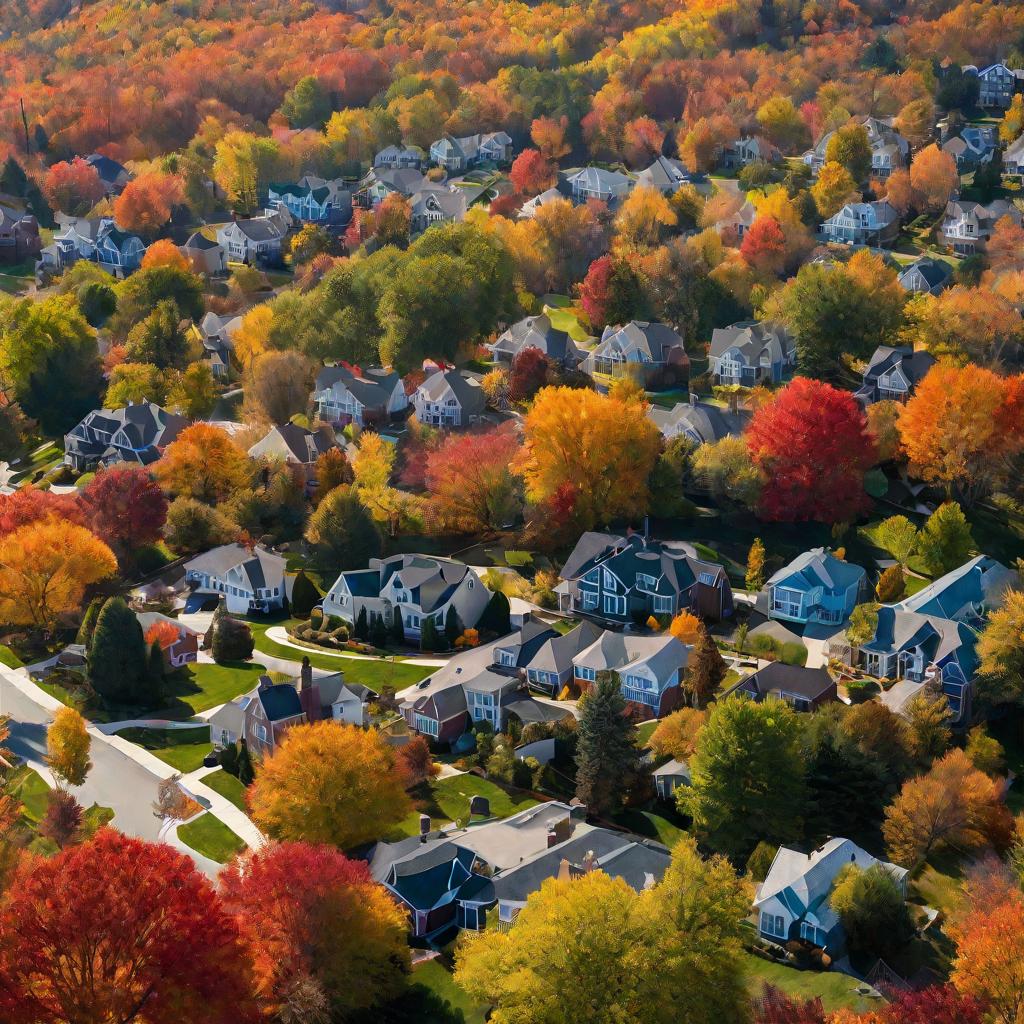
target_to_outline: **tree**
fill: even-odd
[[[293,350],[279,352],[273,351],[257,356],[251,366],[246,388],[246,396],[251,399],[266,418],[276,425],[288,423],[293,415],[305,412],[309,404],[309,397],[313,389],[313,368],[311,362],[299,352]]]
[[[821,219],[827,219],[835,214],[856,195],[857,189],[856,182],[843,164],[835,162],[826,162],[822,167],[815,183],[810,190]]]
[[[294,86],[285,96],[279,111],[287,120],[292,129],[301,129],[309,127],[322,129],[332,112],[332,104],[330,95],[315,75],[308,75],[299,79]]]
[[[137,617],[120,597],[112,597],[106,601],[98,617],[90,646],[87,653],[88,677],[93,689],[107,704],[151,707],[155,689],[149,668],[149,652]]]
[[[756,116],[759,124],[769,140],[785,152],[791,153],[796,152],[809,141],[807,127],[799,112],[789,97],[774,96],[759,107]]]
[[[89,756],[91,741],[84,719],[76,709],[69,707],[60,707],[47,730],[47,763],[53,773],[71,786],[81,786],[92,766]]]
[[[127,184],[119,196],[114,201],[113,207],[115,220],[122,229],[148,236],[154,235],[170,221],[173,208],[184,201],[184,182],[179,175],[156,171],[139,175]]]
[[[168,375],[168,387],[165,401],[167,407],[191,420],[207,416],[213,411],[218,397],[217,389],[209,363],[205,361],[191,362],[183,371],[171,371]]]
[[[339,571],[364,564],[368,558],[379,557],[382,549],[382,538],[378,528],[360,500],[354,487],[340,486],[325,495],[311,516],[306,531],[306,540],[310,543],[315,563],[326,570]]]
[[[550,187],[555,181],[555,166],[537,149],[524,149],[513,162],[509,173],[509,177],[517,193],[529,196],[535,195]]]
[[[0,538],[24,526],[51,518],[56,518],[83,526],[83,519],[81,507],[75,495],[60,495],[27,484],[8,494],[0,494]]]
[[[892,172],[885,182],[885,199],[903,218],[918,203],[919,199],[913,188],[908,170],[900,168]]]
[[[770,984],[765,984],[760,995],[753,998],[753,1024],[828,1024],[835,1021],[834,1017],[826,1016],[820,997],[814,997],[802,1002],[792,999],[781,990]]]
[[[260,195],[265,195],[269,184],[286,176],[289,170],[287,161],[278,142],[271,138],[262,137],[240,130],[232,130],[225,133],[216,144],[213,166],[213,178],[227,196],[232,208],[241,213],[252,214],[258,207]]]
[[[270,335],[274,319],[274,311],[270,305],[262,304],[254,307],[245,313],[233,337],[233,356],[244,369],[248,369],[256,359],[271,347]]]
[[[179,497],[169,504],[164,532],[167,543],[174,551],[185,554],[193,554],[230,542],[238,533],[238,527],[219,510],[189,497]]]
[[[551,117],[541,116],[532,121],[530,129],[531,138],[537,148],[545,158],[551,161],[557,161],[571,151],[571,145],[567,142],[566,137],[568,126],[568,118],[564,116],[557,120]]]
[[[635,246],[654,246],[660,242],[667,230],[677,226],[678,217],[668,198],[659,190],[650,186],[640,186],[631,190],[622,202],[615,219],[615,229],[621,244]]]
[[[897,564],[885,569],[880,576],[876,588],[876,597],[880,603],[892,603],[899,600],[903,596],[906,586],[904,574],[901,566]]]
[[[49,793],[45,814],[39,824],[39,834],[50,840],[60,849],[80,841],[84,810],[72,793],[62,788],[57,788]]]
[[[308,618],[313,608],[319,603],[323,596],[304,570],[300,570],[293,583],[291,599],[291,610],[296,617],[302,619]]]
[[[936,575],[948,572],[964,563],[973,547],[973,540],[970,527],[959,505],[954,502],[946,502],[939,506],[922,527],[918,542],[918,548],[928,570]]]
[[[404,986],[409,960],[406,915],[381,887],[374,882],[365,862],[351,860],[331,848],[287,841],[254,851],[232,861],[223,871],[218,882],[225,908],[234,916],[253,958],[257,997],[268,1014],[279,1014],[294,986],[303,979],[312,979],[326,997],[331,1012],[339,1020],[394,998]]]
[[[396,245],[402,247],[408,244],[411,228],[412,209],[409,203],[403,196],[392,192],[377,207],[374,213],[373,226],[374,237],[380,245]]]
[[[953,985],[933,985],[921,990],[913,990],[895,995],[892,1001],[881,1010],[880,1024],[983,1024],[986,1019],[984,1002],[972,996],[959,993]]]
[[[997,274],[1004,272],[1024,270],[1024,228],[1015,219],[1008,215],[1004,215],[994,225],[985,251],[991,267]]]
[[[423,619],[421,628],[420,645],[421,650],[427,652],[437,652],[446,649],[447,645],[443,640],[436,623],[433,617],[427,617]]]
[[[181,326],[181,316],[175,303],[171,300],[162,300],[151,314],[134,326],[129,333],[126,344],[126,353],[131,362],[152,364],[161,369],[185,366],[188,354],[188,340]]]
[[[906,776],[910,769],[913,751],[909,730],[904,720],[884,705],[875,700],[849,708],[843,715],[839,724],[842,736],[854,743],[868,757],[883,768],[890,785],[898,785]]]
[[[50,206],[59,211],[74,216],[84,216],[104,194],[104,188],[96,170],[82,158],[76,156],[71,162],[64,161],[53,164],[46,173],[42,186],[43,194]]]
[[[798,715],[782,702],[769,700],[759,704],[739,696],[714,703],[690,763],[692,786],[676,791],[680,809],[692,816],[696,834],[713,849],[737,858],[745,858],[761,839],[778,844],[798,837],[805,795],[805,780],[801,744],[801,727]]]
[[[317,459],[314,470],[314,477],[317,482],[317,498],[321,498],[341,485],[351,485],[354,480],[354,475],[344,450],[339,447],[332,447],[323,452]]]
[[[910,179],[919,207],[930,212],[937,212],[945,208],[950,196],[959,184],[959,175],[955,160],[951,155],[933,143],[916,153],[910,165]]]
[[[1015,588],[1004,593],[1002,606],[991,611],[978,639],[977,648],[981,681],[979,696],[991,704],[1003,701],[1019,701],[1024,692],[1024,592]]]
[[[750,452],[744,439],[740,437],[725,437],[716,442],[700,445],[694,455],[693,470],[697,483],[714,497],[727,506],[753,508],[758,504],[765,481],[761,471],[751,458]]]
[[[658,431],[648,419],[642,405],[625,403],[593,391],[549,386],[538,393],[524,423],[524,446],[512,467],[524,477],[528,499],[538,504],[548,500],[566,483],[572,482],[580,491],[575,514],[584,530],[598,523],[642,512],[648,503],[647,482],[661,446]]]
[[[12,154],[8,154],[0,174],[0,190],[10,195],[17,196],[24,196],[28,187],[29,180],[24,170]]]
[[[237,763],[238,769],[237,776],[241,784],[247,788],[253,785],[255,778],[255,773],[250,754],[248,750],[247,742],[243,737],[239,742],[239,747]]]
[[[770,520],[797,521],[808,519],[831,523],[850,520],[870,504],[864,489],[864,475],[876,462],[876,452],[863,410],[850,394],[809,378],[797,378],[755,413],[745,435],[752,459],[767,478],[760,500],[760,516]]]
[[[784,270],[787,259],[786,239],[778,220],[769,216],[758,216],[744,236],[740,248],[741,254],[746,262],[756,271],[770,275],[778,275]]]
[[[163,373],[157,367],[149,363],[123,362],[114,367],[109,376],[109,382],[104,400],[104,407],[112,409],[120,408],[132,403],[147,401],[162,405],[165,399],[166,387]]]
[[[533,398],[539,389],[547,383],[553,369],[546,355],[534,346],[526,346],[516,353],[510,366],[508,378],[508,397],[513,402],[525,404]]]
[[[706,713],[692,708],[683,708],[661,719],[650,738],[648,745],[658,759],[670,757],[683,762],[688,761],[694,752],[697,740],[706,720]]]
[[[319,225],[310,223],[305,225],[291,240],[290,249],[293,260],[296,264],[303,264],[311,262],[314,258],[322,254],[330,252],[333,247],[333,240],[326,230]]]
[[[762,540],[758,536],[752,543],[748,553],[745,577],[745,587],[748,592],[758,592],[764,587],[766,579],[765,565],[766,561],[766,551]]]
[[[706,627],[701,624],[694,645],[690,651],[685,675],[682,684],[683,689],[689,694],[695,708],[705,704],[715,694],[728,671],[726,664]]]
[[[87,587],[111,576],[117,571],[117,561],[110,548],[86,529],[71,522],[50,518],[34,522],[15,530],[0,540],[0,621],[27,626],[48,632],[54,628],[61,616],[79,611]]]
[[[247,623],[226,615],[219,620],[213,634],[211,652],[215,662],[219,664],[229,664],[247,660],[253,656],[254,642],[251,630]]]
[[[409,742],[396,749],[396,763],[406,788],[411,788],[436,776],[442,770],[434,761],[426,739],[422,736],[413,736]]]
[[[879,604],[873,602],[865,602],[855,606],[851,614],[849,623],[846,633],[847,640],[851,645],[858,646],[868,643],[874,636],[877,628]]]
[[[271,756],[265,758],[250,792],[249,801],[255,823],[273,839],[327,844],[345,849],[380,838],[390,826],[403,818],[410,807],[392,751],[381,734],[329,721],[293,726]]]
[[[834,132],[827,143],[825,155],[826,161],[840,164],[847,170],[855,184],[867,181],[871,168],[872,151],[867,131],[863,125],[851,124],[839,128]]]
[[[209,882],[198,872],[190,858],[164,843],[147,843],[104,827],[90,842],[63,850],[51,859],[34,859],[7,895],[0,912],[0,1016],[10,1024],[61,1024],[68,1021],[115,1021],[166,1024],[199,1019],[215,1024],[255,1022],[251,972],[236,922],[226,914]]]
[[[619,676],[614,672],[599,672],[594,684],[580,701],[580,714],[577,732],[576,767],[576,795],[592,814],[605,815],[621,809],[626,795],[635,783],[639,772],[639,750],[635,743],[636,730],[632,720],[625,715],[626,703],[621,693]]]
[[[969,730],[965,753],[975,768],[992,777],[1003,775],[1005,768],[1005,752],[1003,746],[994,738],[988,735],[984,725],[976,725]]]
[[[829,900],[831,907],[839,917],[845,931],[848,947],[852,953],[887,958],[901,951],[914,933],[914,928],[903,896],[887,869],[876,864],[867,870],[862,870],[853,865],[847,865],[836,878]]]
[[[883,520],[876,529],[875,537],[879,545],[892,555],[896,559],[899,566],[906,567],[910,557],[914,552],[918,543],[918,531],[912,522],[904,516],[896,515]]]
[[[156,478],[165,490],[210,504],[214,504],[227,500],[238,490],[249,483],[252,470],[246,455],[222,429],[205,423],[196,423],[184,429],[165,450],[162,457],[153,467]]]
[[[117,286],[117,309],[110,322],[110,330],[118,338],[126,338],[134,326],[147,318],[162,301],[170,301],[177,307],[179,319],[200,320],[205,310],[202,279],[189,271],[185,271],[176,266],[158,265],[137,271]]]
[[[669,633],[683,643],[694,644],[698,638],[702,624],[697,616],[684,609],[679,612],[672,620],[669,625]]]
[[[909,700],[902,711],[908,722],[913,749],[919,762],[926,765],[946,752],[951,742],[953,715],[945,696],[940,693],[934,695],[922,691]]]
[[[142,545],[154,543],[159,539],[167,517],[168,501],[145,467],[122,465],[108,468],[98,473],[82,491],[80,500],[86,520],[93,531],[116,552],[126,554]]]
[[[1016,305],[1016,294],[1004,294],[987,286],[969,287],[959,284],[937,296],[922,301],[915,316],[917,341],[938,359],[961,366],[974,362],[996,371],[1002,371],[1008,362],[1016,362],[1024,344],[1024,322]]]
[[[496,590],[492,594],[484,611],[477,624],[477,628],[482,632],[488,632],[502,637],[511,631],[510,616],[510,606],[508,598],[502,591]]]
[[[159,267],[172,267],[183,272],[190,272],[190,263],[171,239],[159,239],[151,244],[147,249],[141,263],[141,269],[149,269]]]
[[[886,809],[883,831],[889,852],[897,862],[913,866],[924,860],[932,853],[950,846],[963,850],[983,847],[1005,811],[999,785],[975,768],[962,750],[954,749],[933,764],[927,773],[906,782],[895,801]]]

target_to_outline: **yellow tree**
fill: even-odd
[[[683,643],[694,644],[699,635],[701,623],[699,618],[687,610],[681,610],[672,620],[669,626],[669,632]]]
[[[553,387],[540,390],[524,422],[524,447],[513,466],[524,478],[529,499],[540,505],[569,484],[577,494],[576,514],[581,527],[588,530],[596,523],[641,513],[647,508],[649,497],[647,481],[660,450],[660,435],[646,415],[644,405],[635,402],[625,403],[589,390]]]
[[[649,739],[649,747],[657,757],[669,757],[683,761],[688,760],[695,750],[698,737],[706,721],[706,712],[691,708],[683,708],[662,719]]]
[[[252,467],[245,453],[235,444],[224,430],[205,423],[196,423],[186,429],[170,444],[154,467],[156,478],[164,489],[176,495],[182,495],[211,504],[225,500],[251,481]]]
[[[292,727],[274,753],[264,760],[247,795],[255,823],[273,839],[325,844],[345,849],[381,838],[389,828],[409,813],[410,805],[392,751],[380,733],[328,721]]]
[[[70,785],[79,786],[83,784],[92,764],[89,758],[91,740],[84,718],[75,708],[61,707],[47,731],[47,763],[53,773]]]
[[[933,143],[918,152],[911,163],[910,172],[911,183],[922,208],[929,211],[936,212],[944,208],[950,196],[959,183],[959,176],[954,158]]]
[[[829,161],[822,166],[817,180],[810,190],[820,216],[825,220],[840,210],[844,205],[856,195],[856,184],[846,167],[837,162]]]
[[[255,360],[270,348],[270,333],[273,322],[273,311],[269,305],[262,304],[254,307],[245,313],[233,337],[233,350],[235,358],[244,371],[250,369]]]
[[[395,488],[390,485],[396,454],[394,446],[383,440],[380,435],[372,431],[364,431],[359,437],[351,462],[355,487],[360,500],[376,521],[388,524],[389,531],[392,536],[396,535],[404,519],[415,518],[418,504],[415,497]]]
[[[640,187],[634,189],[623,202],[615,219],[615,227],[619,242],[630,246],[652,246],[658,244],[667,230],[677,225],[678,217],[667,197],[654,187]]]
[[[77,611],[80,607],[87,587],[115,574],[118,562],[109,547],[84,527],[54,518],[33,522],[10,533],[0,543],[0,621],[51,631],[61,616]]]

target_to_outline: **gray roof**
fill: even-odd
[[[647,416],[666,438],[683,433],[700,443],[713,443],[727,436],[737,436],[743,433],[749,418],[748,413],[733,413],[708,403],[693,401],[677,403],[670,411],[654,404],[648,407]]]
[[[481,386],[478,378],[464,371],[452,370],[444,372],[436,372],[429,375],[417,389],[428,401],[438,401],[450,387],[462,410],[469,414],[481,413],[486,406],[486,395]]]
[[[593,623],[585,621],[565,634],[561,634],[546,640],[529,663],[531,669],[561,673],[567,671],[571,666],[574,657],[595,642],[603,631]]]
[[[781,690],[812,701],[817,699],[835,685],[833,679],[825,668],[809,668],[797,665],[789,665],[776,660],[743,680],[740,688],[754,694],[765,696],[773,690]]]
[[[784,326],[764,321],[742,321],[724,328],[718,328],[713,331],[709,355],[717,358],[734,347],[745,357],[748,365],[756,365],[763,351],[768,350],[772,362],[779,362],[791,352],[793,345],[793,340]]]
[[[689,181],[689,172],[681,161],[662,156],[658,156],[649,166],[637,174],[637,185],[652,187],[662,190],[669,188],[676,188]]]
[[[239,544],[229,544],[217,547],[185,563],[185,571],[193,571],[222,579],[230,570],[239,567],[255,589],[282,585],[287,560],[258,545],[251,550]]]
[[[653,770],[652,774],[655,779],[662,778],[680,778],[684,779],[689,783],[691,779],[691,774],[689,766],[686,762],[672,759],[664,764]]]
[[[919,383],[935,364],[936,360],[931,354],[923,350],[916,351],[909,347],[900,347],[878,346],[872,355],[864,375],[865,381],[874,380],[894,368],[898,368],[911,387]]]
[[[651,362],[666,362],[672,349],[680,349],[684,347],[683,340],[678,333],[666,324],[634,320],[622,326],[606,325],[600,341],[593,352],[596,356],[609,347],[619,347],[623,352],[637,351],[643,354]]]
[[[608,670],[619,672],[628,671],[630,666],[642,663],[648,665],[660,681],[664,682],[677,670],[682,670],[688,663],[689,648],[670,633],[651,636],[605,631],[592,645],[581,652],[574,660],[575,664],[601,671]]]
[[[922,257],[901,269],[898,278],[900,284],[905,288],[910,277],[915,271],[920,274],[930,289],[935,289],[948,280],[952,274],[952,267],[946,262],[926,257]]]
[[[336,382],[341,381],[347,389],[363,407],[371,410],[378,409],[386,409],[390,398],[401,378],[396,372],[379,367],[369,367],[363,368],[338,365],[330,365],[324,367],[317,375],[315,386],[317,391],[325,390],[333,386]]]
[[[329,434],[329,428],[313,431],[290,422],[282,425],[275,426],[258,442],[249,449],[248,454],[253,457],[262,455],[287,459],[291,457],[300,465],[309,465],[315,462],[319,456],[331,448],[337,447],[337,443]]]
[[[282,232],[272,220],[266,217],[253,218],[237,220],[231,225],[227,225],[224,230],[229,230],[233,226],[250,240],[254,242],[272,241],[282,238]]]
[[[554,361],[571,365],[576,365],[584,358],[567,333],[552,326],[550,319],[545,313],[524,318],[513,325],[500,335],[491,347],[493,352],[511,358],[524,349],[530,347],[536,348]]]

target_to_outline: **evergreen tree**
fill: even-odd
[[[726,675],[728,670],[725,661],[705,626],[701,624],[695,645],[690,649],[684,685],[691,697],[694,707],[701,707],[715,692]]]
[[[356,638],[363,641],[367,641],[369,637],[369,631],[367,611],[364,605],[360,610],[355,622],[353,631]]]
[[[42,192],[35,184],[30,182],[25,194],[27,212],[33,214],[41,227],[52,228],[56,225],[53,211]]]
[[[383,615],[375,614],[372,623],[370,633],[370,640],[374,647],[383,648],[387,645],[389,632],[385,621]]]
[[[12,196],[25,196],[28,184],[28,179],[22,167],[13,156],[9,155],[0,174],[0,190]]]
[[[211,619],[211,622],[204,635],[201,649],[208,650],[212,647],[214,637],[221,621],[226,615],[225,601],[222,596],[219,601]]]
[[[95,628],[98,617],[104,603],[104,598],[97,597],[90,602],[83,617],[76,639],[77,643],[89,648]]]
[[[239,754],[237,746],[234,742],[230,742],[223,747],[219,754],[218,759],[220,764],[224,771],[233,776],[237,777],[239,773]]]
[[[149,697],[151,692],[149,673],[149,656],[141,627],[136,616],[120,597],[107,599],[99,613],[89,648],[87,661],[89,681],[96,693],[106,702],[114,704],[142,705]]]
[[[438,632],[436,624],[432,616],[427,616],[422,620],[421,629],[421,649],[425,651],[438,651],[440,648],[440,636]]]
[[[638,780],[640,769],[640,751],[636,744],[636,730],[632,720],[626,714],[626,703],[621,693],[619,675],[614,672],[599,672],[595,683],[580,703],[581,714],[578,726],[576,794],[592,813],[602,815],[616,812],[622,808],[625,797]]]
[[[300,570],[294,581],[291,600],[292,613],[298,618],[305,619],[309,617],[313,609],[320,601],[322,596],[317,588],[304,571]]]
[[[403,620],[400,610],[396,608],[392,613],[390,630],[393,642],[399,645],[404,645],[406,640]]]
[[[158,641],[154,641],[149,647],[148,671],[149,695],[151,706],[159,706],[162,700],[164,691],[165,660],[163,651]]]
[[[37,121],[33,127],[33,140],[37,153],[46,153],[49,148],[49,137],[42,124]]]
[[[247,624],[226,615],[221,618],[214,633],[211,652],[215,661],[219,664],[237,661],[244,661],[251,658],[254,648],[254,642],[251,630]]]
[[[476,627],[482,632],[488,632],[503,636],[511,631],[510,614],[510,604],[506,595],[500,590],[493,593]]]
[[[745,579],[745,586],[747,591],[752,592],[760,591],[765,586],[765,562],[766,554],[764,544],[760,538],[755,538],[750,548],[748,555]]]
[[[445,619],[444,633],[449,645],[453,645],[456,640],[462,635],[463,630],[463,626],[454,604],[449,606]]]
[[[239,744],[239,748],[237,760],[237,776],[242,785],[246,787],[250,786],[254,780],[254,771],[246,740],[242,738]]]

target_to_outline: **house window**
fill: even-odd
[[[414,727],[417,731],[436,738],[439,734],[439,725],[438,721],[416,713],[414,717]]]
[[[762,912],[760,919],[760,928],[763,934],[785,939],[786,933],[785,923],[783,917]]]
[[[259,739],[263,742],[267,742],[268,738],[268,731],[265,725],[259,724],[257,727],[257,732]]]
[[[801,615],[801,603],[802,595],[798,592],[775,588],[772,592],[772,610],[795,617]]]
[[[626,598],[623,596],[605,595],[603,607],[605,614],[624,615],[626,611]]]
[[[596,670],[593,668],[582,666],[578,666],[576,669],[576,677],[588,681],[596,681]]]
[[[827,939],[827,933],[822,929],[818,928],[805,920],[800,927],[800,937],[816,946],[825,947]]]
[[[583,609],[588,610],[595,609],[598,605],[598,594],[586,591],[582,591],[581,594],[582,601],[581,602]]]
[[[606,590],[614,591],[616,588],[616,580],[612,573],[605,569],[603,572],[603,585]]]
[[[673,598],[669,596],[654,596],[652,604],[655,613],[667,613],[673,611]]]
[[[471,589],[470,590],[474,589],[474,581],[472,577],[470,577],[468,581],[468,589]]]
[[[502,650],[499,653],[499,664],[508,667],[515,667],[515,657],[512,651]]]
[[[706,585],[711,586],[715,586],[715,574],[708,572],[701,572],[698,576],[699,582]]]
[[[654,590],[657,585],[657,580],[653,577],[646,574],[638,573],[636,577],[636,584],[639,589]]]

